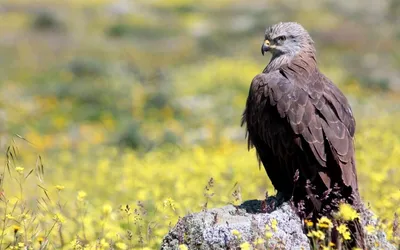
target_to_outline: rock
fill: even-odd
[[[257,249],[310,249],[309,238],[304,234],[302,223],[300,219],[292,209],[289,203],[285,203],[276,210],[271,213],[261,213],[261,201],[255,200],[250,200],[237,207],[230,205],[224,207],[209,209],[206,211],[190,214],[179,220],[175,227],[164,237],[161,248],[163,250],[172,250],[179,249],[179,244],[186,244],[189,249],[199,249],[203,250],[216,249],[240,249],[240,245],[245,242],[252,244],[258,239],[265,239],[266,225],[270,226],[270,231],[272,235],[265,244],[265,247],[258,245]],[[373,233],[367,234],[367,243],[368,249],[397,249],[387,241],[385,233],[377,229]],[[378,220],[370,210],[364,209],[361,214],[362,222],[364,226],[371,225],[378,228]],[[276,222],[276,228],[272,225]],[[238,232],[241,235],[233,235]]]

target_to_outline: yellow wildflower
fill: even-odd
[[[44,237],[41,237],[41,236],[37,238],[38,243],[41,245],[43,243],[44,239]]]
[[[63,190],[65,187],[62,185],[56,185],[55,188],[59,191]]]
[[[240,245],[240,249],[243,250],[251,250],[252,249],[250,243],[246,242],[245,242],[241,244]]]
[[[14,205],[20,201],[18,198],[14,197],[13,197],[9,199],[9,203],[13,205]]]
[[[238,230],[234,229],[230,232],[235,236],[238,237],[242,236],[241,235],[241,234]]]
[[[23,174],[24,168],[22,167],[16,167],[15,170],[17,172],[20,174]]]
[[[333,227],[332,221],[328,218],[324,216],[318,219],[318,223],[317,224],[318,228],[321,228],[328,229]]]
[[[175,203],[173,199],[172,198],[168,198],[163,201],[163,206],[164,208],[169,207],[174,211],[175,211]]]
[[[7,213],[6,218],[10,220],[14,220],[16,218],[10,214],[8,214]]]
[[[105,248],[109,248],[110,246],[108,242],[103,238],[100,240],[100,246]]]
[[[186,244],[183,244],[179,245],[179,250],[188,250],[188,248]]]
[[[367,225],[365,228],[368,234],[370,234],[374,233],[376,229],[375,228],[373,225]]]
[[[337,229],[340,235],[342,235],[343,239],[348,240],[352,239],[351,238],[349,230],[347,226],[348,225],[342,224],[338,226]]]
[[[277,227],[278,223],[276,219],[272,219],[271,223],[271,227],[275,232],[277,229]]]
[[[119,242],[115,244],[118,249],[124,250],[128,249],[128,247],[125,243],[121,242]]]
[[[274,234],[270,231],[266,231],[265,233],[265,237],[268,239],[270,239],[273,235]]]
[[[316,237],[321,240],[324,240],[325,238],[325,233],[323,231],[317,230],[316,233]]]
[[[352,221],[357,218],[359,218],[359,214],[355,211],[351,205],[346,203],[341,203],[339,207],[339,217],[345,220],[346,221]]]
[[[307,220],[306,218],[305,223],[307,227],[312,227],[314,223],[310,220]]]
[[[104,204],[106,205],[103,205],[103,214],[108,215],[112,212],[112,206],[108,204]]]
[[[13,227],[14,234],[15,233],[16,233],[20,230],[20,226],[16,225],[11,226]]]
[[[88,194],[84,191],[79,191],[77,196],[77,200],[79,201],[83,201],[87,195]]]
[[[307,235],[309,237],[318,239],[323,240],[325,239],[325,233],[320,230],[314,231],[316,230],[314,230],[310,231]]]
[[[261,238],[257,238],[253,243],[255,245],[263,245],[265,242],[265,240]]]
[[[61,223],[65,223],[65,217],[60,213],[55,213],[53,217],[53,220],[58,223],[63,224]]]

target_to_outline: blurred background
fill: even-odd
[[[310,32],[316,43],[320,69],[345,91],[354,108],[357,120],[362,120],[364,115],[373,116],[399,109],[396,94],[400,87],[399,77],[400,53],[398,49],[400,41],[400,3],[396,1],[305,1],[300,4],[290,0],[248,2],[236,0],[202,1],[180,0],[142,0],[91,0],[45,1],[1,0],[1,17],[0,62],[2,135],[19,134],[36,145],[38,150],[73,148],[78,143],[99,144],[112,144],[139,150],[149,151],[165,143],[186,144],[214,142],[222,138],[243,140],[244,134],[240,126],[240,119],[251,80],[269,62],[269,57],[262,57],[259,50],[266,27],[280,21],[298,21]],[[395,97],[386,108],[377,107],[384,99],[380,95],[389,93]]]
[[[367,201],[379,201],[384,194],[395,193],[400,200],[399,179],[395,177],[400,157],[400,79],[400,1],[292,0],[133,0],[0,0],[0,149],[4,153],[10,145],[17,148],[18,164],[28,173],[30,168],[37,170],[38,154],[44,162],[46,183],[50,186],[58,184],[65,186],[65,200],[73,200],[80,189],[89,195],[93,211],[106,203],[115,208],[122,204],[135,203],[140,199],[147,207],[154,208],[157,200],[174,207],[171,221],[190,210],[198,211],[203,188],[212,176],[225,198],[215,198],[214,202],[219,205],[233,198],[228,194],[240,184],[243,198],[262,198],[266,188],[273,190],[264,172],[259,171],[254,152],[247,153],[244,129],[239,126],[251,79],[263,70],[269,60],[269,56],[261,56],[260,49],[266,27],[281,21],[298,21],[309,31],[316,44],[319,67],[347,96],[353,108],[358,125],[356,138],[361,192]],[[388,219],[398,207],[388,195],[388,201],[375,205]],[[142,243],[156,246],[169,227],[159,222],[159,232]],[[35,200],[42,191],[28,182],[32,186],[25,197],[26,201]],[[68,227],[71,242],[79,230],[79,225]],[[243,177],[250,169],[257,181],[247,180]],[[74,217],[72,210],[60,210],[65,217]],[[81,236],[89,243],[97,237]],[[185,187],[196,189],[200,186],[200,191],[189,191]],[[114,230],[127,229],[122,224]],[[86,223],[95,223],[97,216]],[[7,152],[3,159],[9,160]],[[384,182],[388,189],[381,188]]]

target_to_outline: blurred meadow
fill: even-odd
[[[261,57],[260,48],[266,27],[280,21],[298,21],[310,32],[317,45],[319,68],[339,86],[351,102],[357,123],[356,141],[358,177],[362,197],[378,216],[392,241],[399,242],[395,212],[400,213],[400,52],[400,4],[399,0],[363,1],[331,0],[327,1],[313,0],[298,1],[288,0],[197,0],[0,0],[0,158],[4,165],[1,169],[0,232],[0,249],[157,249],[168,229],[187,213],[251,199],[262,199],[267,191],[275,193],[264,170],[258,167],[254,150],[248,152],[240,121],[251,80],[269,62],[269,56]]]

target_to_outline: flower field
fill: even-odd
[[[271,1],[271,6],[264,6],[262,1],[255,1],[255,9],[241,0],[205,1],[176,0],[172,1],[151,1],[71,0],[65,1],[45,0],[37,2],[22,0],[4,0],[0,4],[0,158],[0,249],[158,249],[163,237],[179,218],[189,213],[230,203],[237,204],[249,199],[262,199],[267,191],[272,195],[274,191],[263,168],[258,166],[254,150],[248,152],[240,120],[251,80],[270,60],[259,53],[265,27],[282,19],[280,12],[310,29],[316,43],[321,70],[343,90],[352,105],[357,120],[356,157],[359,184],[362,198],[376,214],[391,241],[400,245],[400,231],[396,214],[400,213],[400,106],[399,79],[392,69],[400,66],[400,54],[392,49],[399,47],[398,32],[389,19],[383,22],[380,30],[369,31],[363,17],[333,8],[327,3],[318,5],[319,1],[307,0],[315,9],[288,7],[287,1]],[[241,249],[263,249],[262,240],[241,243]],[[372,51],[368,41],[371,35],[380,39]],[[343,27],[352,27],[360,32],[350,36]],[[307,17],[321,15],[325,16],[317,24]],[[348,40],[335,37],[339,29]],[[309,237],[322,238],[319,230]],[[266,240],[275,231],[266,229]],[[388,18],[392,15],[385,12],[380,14]],[[346,235],[346,228],[342,227],[341,232]]]
[[[153,249],[159,246],[162,238],[179,217],[189,212],[199,211],[205,207],[221,206],[230,203],[237,204],[246,199],[262,198],[266,190],[273,194],[273,189],[263,169],[259,170],[253,153],[248,153],[244,143],[223,142],[215,146],[208,147],[198,146],[183,150],[176,147],[167,147],[142,155],[129,151],[122,151],[112,147],[99,148],[89,153],[88,145],[82,145],[76,152],[62,151],[50,158],[39,159],[37,153],[28,148],[23,150],[12,147],[4,161],[9,163],[4,169],[2,201],[2,220],[6,220],[1,235],[3,243],[27,244],[37,250],[42,243],[52,249],[64,244],[65,248],[108,249],[111,245],[118,249]],[[395,213],[399,213],[400,192],[399,188],[400,182],[398,173],[400,146],[399,129],[390,125],[391,117],[385,117],[378,120],[378,124],[372,125],[367,123],[359,125],[369,127],[359,132],[356,143],[360,189],[362,196],[382,220],[382,224],[391,239],[396,240],[392,230]],[[213,177],[213,185],[208,184]]]

